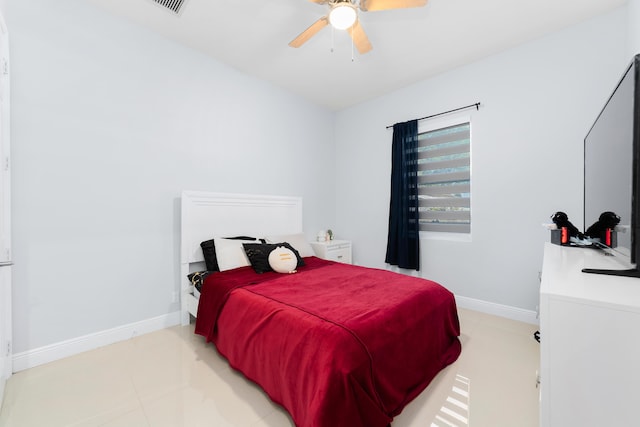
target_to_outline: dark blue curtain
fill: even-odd
[[[413,120],[408,122],[395,124],[393,128],[392,157],[391,188],[388,240],[385,262],[402,268],[419,270],[419,223],[418,200],[418,181],[417,177],[418,165],[418,120]]]

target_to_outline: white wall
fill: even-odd
[[[336,118],[337,192],[337,228],[354,241],[354,261],[367,266],[384,267],[387,234],[392,131],[385,126],[478,102],[483,103],[480,111],[472,113],[472,243],[424,239],[421,244],[421,275],[440,282],[458,295],[533,311],[538,303],[538,272],[541,266],[543,242],[548,241],[548,232],[541,227],[555,211],[564,210],[577,227],[582,228],[582,144],[589,127],[614,87],[629,59],[626,50],[627,9],[624,7],[606,15],[417,84],[367,103],[340,112]]]
[[[12,60],[12,114],[14,253],[14,353],[18,353],[177,311],[180,305],[171,301],[173,292],[179,290],[179,193],[184,189],[300,196],[304,197],[304,220],[309,236],[335,220],[333,113],[250,77],[77,0],[7,0],[5,14],[10,33]]]
[[[630,58],[635,55],[640,53],[640,0],[628,0],[628,33],[627,56]]]

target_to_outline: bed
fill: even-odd
[[[255,196],[185,191],[182,196],[182,246],[181,255],[183,324],[195,316],[195,332],[214,344],[231,366],[262,387],[272,400],[287,410],[298,427],[385,427],[421,392],[442,369],[455,361],[460,353],[459,328],[455,299],[448,290],[434,282],[388,271],[323,260],[300,248],[300,262],[293,275],[267,271],[258,274],[252,265],[243,265],[207,275],[198,293],[186,277],[193,272],[204,270],[201,243],[214,236],[299,237],[302,233],[302,199],[293,197]]]

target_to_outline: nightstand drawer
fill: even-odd
[[[351,263],[351,248],[349,244],[345,247],[327,248],[325,256],[327,260],[330,260],[347,263]]]
[[[311,245],[317,257],[329,260],[352,264],[352,255],[351,242],[346,240],[332,240],[327,242],[311,242]]]

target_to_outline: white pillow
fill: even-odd
[[[271,236],[265,238],[268,243],[279,243],[286,242],[290,244],[293,248],[297,250],[301,257],[315,256],[315,253],[303,233],[297,234],[283,235]]]
[[[271,251],[268,258],[269,264],[274,271],[280,273],[295,273],[297,265],[297,258],[295,254],[290,249],[281,246]]]
[[[236,240],[220,238],[215,238],[214,242],[217,261],[220,271],[224,271],[236,268],[250,265],[250,262],[244,250],[243,243],[256,243],[256,240]]]

